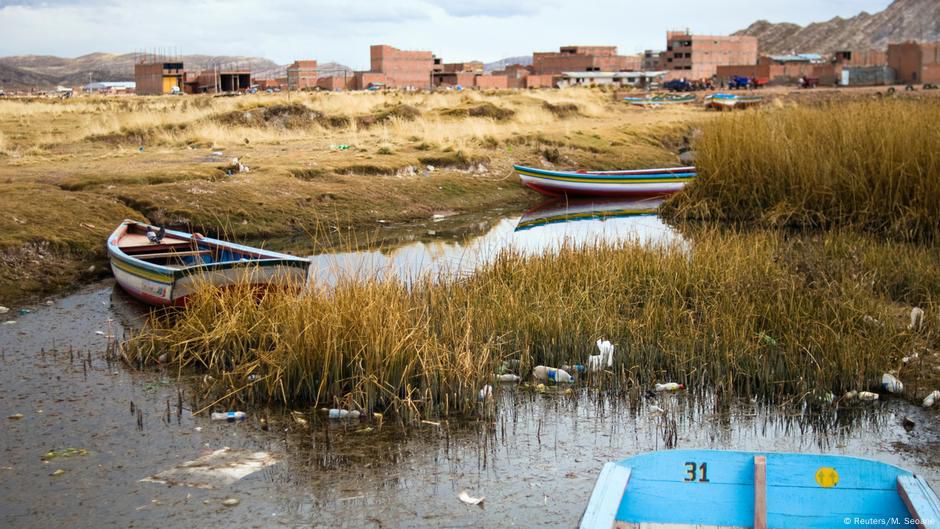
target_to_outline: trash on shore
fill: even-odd
[[[361,414],[358,410],[350,410],[333,408],[328,410],[328,417],[331,419],[358,419]]]
[[[857,399],[859,396],[859,392],[854,390],[852,390],[847,392],[843,395],[842,400],[844,400],[848,401]]]
[[[924,313],[923,309],[916,307],[911,310],[910,319],[910,323],[908,327],[909,330],[918,331],[923,327],[923,323]]]
[[[56,477],[60,476],[64,474],[65,474],[65,470],[60,468],[61,469],[56,469],[56,470],[49,474],[49,476]]]
[[[243,478],[276,463],[276,459],[269,452],[254,452],[242,449],[233,449],[225,447],[194,460],[185,462],[152,476],[139,480],[143,482],[148,482],[169,485],[176,485],[207,489],[212,489],[230,485]]]
[[[242,421],[247,419],[247,413],[240,411],[230,411],[228,412],[217,412],[211,413],[211,420],[216,421],[224,421],[231,422]]]
[[[23,418],[25,416],[24,415],[20,413],[17,413],[6,417],[10,420],[19,420]]]
[[[922,405],[925,408],[929,408],[933,407],[936,402],[940,399],[940,390],[936,390],[931,393],[923,400]]]
[[[442,423],[433,421],[427,420],[422,420],[421,423],[439,427],[442,425],[440,424]]]
[[[479,397],[478,397],[480,401],[484,401],[492,397],[492,386],[488,384],[482,387],[479,393]]]
[[[240,502],[240,500],[236,498],[227,498],[221,502],[223,506],[230,507],[237,506]]]
[[[572,376],[567,371],[539,365],[533,369],[533,376],[536,380],[559,383],[573,383],[574,381]]]
[[[916,425],[914,421],[909,418],[909,417],[906,416],[902,418],[902,425],[904,429],[908,432],[912,432]]]
[[[613,357],[614,347],[610,341],[598,339],[596,343],[599,353],[598,355],[593,355],[588,357],[587,368],[589,372],[596,372],[602,370],[605,366],[609,368],[613,366]]]
[[[506,383],[516,383],[521,381],[521,377],[517,375],[513,374],[502,374],[495,377],[497,382]]]
[[[881,321],[869,315],[865,315],[863,318],[863,322],[869,325],[881,327],[883,325]]]
[[[482,496],[478,498],[470,496],[468,492],[465,490],[458,493],[458,498],[463,502],[469,505],[478,505],[484,501],[485,497]]]
[[[858,393],[858,398],[863,401],[872,401],[879,400],[879,395],[876,393],[866,391],[862,391]]]
[[[0,306],[0,314],[5,314],[9,312],[10,310],[9,308],[4,306]]]
[[[662,415],[666,412],[665,411],[664,409],[656,405],[651,405],[649,408],[649,413],[652,415]]]
[[[672,382],[667,383],[657,383],[654,387],[656,392],[675,392],[686,389],[684,384]]]
[[[894,376],[888,373],[884,373],[882,377],[881,384],[881,389],[889,393],[896,394],[903,393],[903,383]]]

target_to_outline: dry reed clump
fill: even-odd
[[[695,182],[665,206],[666,215],[680,219],[755,222],[763,225],[808,228],[849,226],[906,240],[934,240],[938,234],[940,213],[940,106],[929,100],[884,100],[740,113],[707,122],[695,145],[699,175]]]
[[[509,121],[516,113],[514,110],[498,106],[487,101],[477,103],[461,107],[441,109],[441,115],[451,117],[474,117],[491,119],[495,121]]]
[[[506,252],[468,278],[448,281],[425,277],[409,285],[390,279],[342,280],[332,289],[315,289],[300,296],[274,291],[258,299],[239,290],[203,290],[185,312],[155,320],[126,346],[133,363],[166,355],[182,369],[195,368],[212,375],[214,394],[248,403],[312,403],[317,406],[338,405],[418,417],[477,411],[477,392],[508,359],[518,360],[525,378],[534,366],[584,362],[599,337],[618,345],[614,368],[606,377],[613,386],[675,380],[706,391],[776,398],[866,388],[885,371],[902,365],[900,361],[922,339],[937,347],[933,329],[916,337],[895,314],[861,258],[856,265],[864,270],[837,269],[824,279],[810,280],[812,259],[825,257],[826,244],[865,256],[878,255],[876,242],[837,235],[805,247],[768,234],[721,234],[708,232],[697,235],[692,245],[566,248],[554,255],[528,258]],[[931,277],[940,273],[940,265],[913,252],[902,264],[930,268]],[[930,313],[939,307],[932,292],[925,306]],[[886,324],[869,325],[866,315]]]

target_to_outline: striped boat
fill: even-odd
[[[733,94],[720,93],[710,95],[705,97],[705,107],[720,110],[731,110],[737,108],[746,108],[760,104],[764,99],[760,96],[750,96]]]
[[[306,281],[310,264],[309,260],[178,231],[166,230],[162,240],[153,243],[148,236],[148,232],[158,233],[158,229],[147,224],[125,219],[109,237],[107,244],[112,271],[118,284],[132,296],[146,303],[157,306],[182,305],[199,285],[207,283],[218,286],[228,286],[238,284],[266,285],[274,283],[287,283],[302,284]]]
[[[605,465],[598,479],[580,524],[581,529],[641,528],[660,529],[726,528],[825,529],[875,526],[879,527],[937,529],[940,525],[940,501],[925,480],[904,469],[876,461],[846,456],[782,453],[757,453],[710,450],[668,450],[643,454]]]
[[[624,97],[624,101],[631,105],[637,106],[656,107],[667,105],[692,103],[696,101],[696,96],[690,94],[686,95],[658,95],[642,97]]]
[[[607,197],[658,196],[667,195],[680,190],[697,175],[695,167],[684,167],[638,170],[610,171],[568,172],[552,171],[522,166],[514,165],[514,169],[519,175],[523,184],[536,191],[551,196],[596,196]]]
[[[608,201],[583,199],[579,200],[554,200],[525,212],[519,221],[514,231],[519,232],[542,226],[586,220],[604,220],[618,218],[625,218],[654,215],[664,200],[660,198],[652,198],[643,200],[612,200]]]

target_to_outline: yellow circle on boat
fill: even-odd
[[[839,480],[839,474],[833,467],[822,467],[817,470],[815,477],[817,484],[824,488],[831,488],[837,485]]]

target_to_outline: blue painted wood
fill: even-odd
[[[582,517],[580,528],[601,527],[610,528],[614,523],[621,499],[628,485],[631,473],[631,468],[607,462],[598,478],[596,488]]]
[[[804,454],[766,453],[767,465],[767,519],[769,527],[777,529],[817,529],[840,527],[878,526],[910,529],[908,510],[897,491],[898,478],[913,476],[909,471],[885,463],[852,457]],[[754,519],[754,453],[704,450],[677,450],[643,454],[617,462],[617,466],[630,469],[630,481],[617,510],[616,521],[626,523],[650,523],[752,527]],[[599,482],[594,493],[607,497],[612,493]],[[611,525],[581,525],[585,529]],[[927,487],[928,497],[937,498]]]
[[[940,501],[923,478],[916,476],[900,476],[897,481],[898,490],[908,509],[913,522],[909,527],[914,526],[925,529],[940,529]]]

